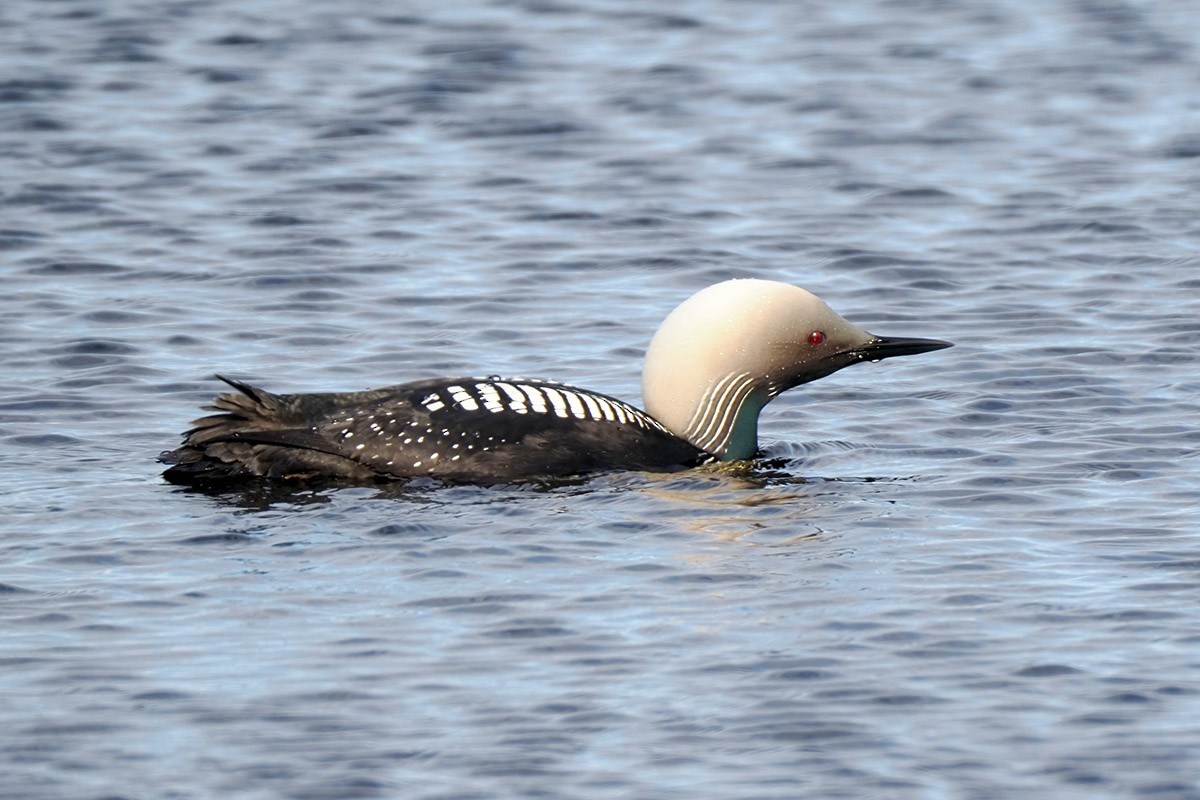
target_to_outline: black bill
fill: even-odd
[[[877,337],[870,342],[852,352],[862,360],[877,361],[888,358],[930,352],[951,347],[952,343],[940,340],[917,338],[891,337]]]

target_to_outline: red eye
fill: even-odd
[[[821,331],[814,331],[808,335],[808,342],[814,346],[822,344],[825,340],[825,334]]]

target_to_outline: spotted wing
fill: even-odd
[[[342,452],[380,472],[393,475],[430,475],[452,479],[511,479],[539,475],[566,475],[605,469],[660,469],[685,466],[704,460],[705,454],[672,434],[649,415],[627,403],[605,395],[547,381],[464,378],[429,381],[403,386],[404,392],[392,395],[398,403],[374,403],[342,418],[322,433],[341,442]]]
[[[175,464],[166,477],[186,481],[260,476],[287,477],[395,478],[425,475],[454,480],[510,480],[533,476],[577,474],[604,469],[665,469],[686,467],[706,459],[706,454],[674,435],[643,411],[612,397],[548,381],[464,378],[424,381],[358,393],[277,395],[232,381],[238,393],[219,396],[212,407],[222,413],[197,420],[180,449],[164,455],[165,462]]]
[[[171,466],[163,474],[171,482],[190,484],[222,483],[256,477],[287,478],[333,477],[367,481],[379,474],[356,459],[357,451],[330,433],[331,423],[367,408],[387,406],[406,396],[403,385],[369,392],[339,393],[275,394],[239,381],[217,376],[237,391],[218,396],[207,408],[217,413],[194,420],[180,448],[160,454],[160,461]]]

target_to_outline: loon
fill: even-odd
[[[643,371],[644,410],[610,396],[551,381],[495,378],[445,378],[417,381],[363,392],[274,394],[239,381],[217,376],[237,391],[216,397],[206,408],[219,413],[195,420],[179,448],[159,455],[170,483],[213,485],[258,478],[291,480],[336,479],[360,482],[399,480],[421,476],[456,483],[501,483],[541,477],[572,476],[604,470],[674,471],[717,461],[751,459],[757,451],[757,425],[761,409],[782,392],[860,362],[928,352],[953,346],[940,340],[875,336],[845,320],[815,295],[791,284],[759,279],[733,279],[697,292],[668,315],[648,346]]]

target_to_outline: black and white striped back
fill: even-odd
[[[544,475],[562,476],[606,469],[667,469],[688,467],[708,460],[708,454],[666,430],[658,421],[636,407],[612,397],[555,382],[491,377],[428,380],[357,393],[278,395],[231,381],[240,393],[219,397],[212,407],[226,413],[198,419],[181,448],[169,455],[180,481],[199,473],[209,478],[244,477],[246,473],[305,478],[308,463],[312,474],[357,479],[429,476],[452,480],[507,480]]]

